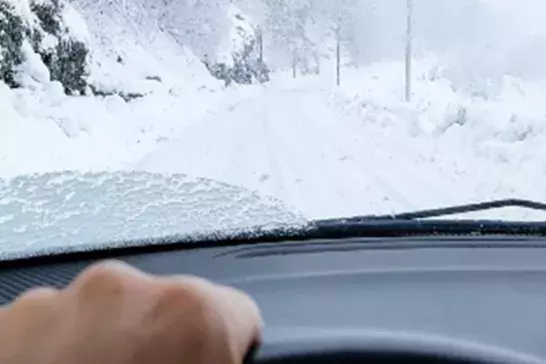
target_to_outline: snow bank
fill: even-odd
[[[209,114],[212,107],[222,109],[239,98],[237,90],[223,94],[213,89],[204,88],[196,90],[183,87],[159,90],[143,98],[125,102],[120,96],[92,97],[68,97],[63,94],[61,84],[54,82],[46,84],[39,88],[11,90],[0,81],[0,108],[2,115],[0,126],[0,177],[7,178],[27,173],[73,170],[83,171],[122,170],[130,166],[139,158],[180,133]]]
[[[496,85],[486,78],[482,86],[474,84],[472,88],[452,77],[449,68],[443,66],[440,58],[430,54],[429,57],[417,60],[414,64],[412,87],[412,102],[408,104],[403,103],[404,95],[403,62],[382,62],[363,69],[344,69],[342,89],[348,98],[365,110],[380,109],[398,116],[390,120],[394,126],[407,131],[413,136],[428,134],[443,138],[454,138],[468,147],[481,149],[486,143],[493,142],[508,145],[512,144],[529,146],[536,143],[542,143],[545,136],[546,104],[546,79],[526,80],[505,74]],[[543,156],[542,150],[533,148],[526,151],[522,147],[521,152]],[[400,119],[406,119],[405,125],[400,125]],[[518,153],[511,156],[518,160]]]
[[[412,101],[404,104],[403,62],[383,62],[359,69],[343,69],[341,89],[334,93],[338,107],[360,120],[361,127],[368,133],[373,132],[379,138],[384,138],[387,143],[412,145],[420,151],[420,157],[433,165],[441,165],[445,180],[437,180],[438,184],[454,182],[455,203],[460,203],[464,188],[479,189],[475,195],[477,200],[511,197],[533,198],[539,200],[546,199],[546,190],[539,186],[545,177],[546,169],[546,79],[526,80],[505,74],[496,84],[484,77],[484,84],[470,87],[453,75],[446,62],[434,54],[414,61],[414,71],[412,83]],[[477,188],[472,180],[481,181]]]

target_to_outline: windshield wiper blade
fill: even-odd
[[[76,247],[69,247],[61,252],[51,252],[46,250],[34,256],[24,258],[16,257],[0,260],[0,268],[25,266],[29,264],[41,264],[67,262],[77,260],[94,260],[155,252],[214,247],[293,241],[307,241],[315,239],[382,238],[415,236],[468,235],[479,236],[496,235],[537,237],[546,238],[546,221],[524,222],[481,220],[422,220],[428,218],[507,207],[522,207],[546,212],[546,204],[527,200],[507,199],[502,200],[390,215],[376,215],[347,218],[337,218],[311,221],[303,226],[286,228],[282,227],[273,229],[268,228],[237,232],[232,234],[204,236],[193,238],[186,236],[167,236],[139,241],[126,242],[126,244],[107,248],[91,247],[81,250]]]
[[[494,201],[463,205],[434,209],[423,210],[412,212],[384,215],[369,215],[353,217],[344,220],[348,222],[352,221],[371,220],[411,220],[441,217],[458,214],[463,214],[468,213],[508,207],[519,207],[542,211],[546,212],[546,204],[529,200],[517,199],[505,199]]]
[[[521,222],[474,220],[405,220],[356,220],[352,221],[338,220],[324,220],[315,222],[315,229],[308,231],[305,238],[326,239],[337,239],[359,237],[372,237],[376,238],[438,235],[455,235],[459,236],[466,235],[484,236],[489,235],[531,236],[546,237],[546,222]]]

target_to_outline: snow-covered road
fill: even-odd
[[[461,189],[457,177],[461,174],[459,162],[468,157],[461,153],[454,159],[447,152],[439,162],[435,157],[442,152],[430,137],[410,138],[405,126],[382,123],[380,118],[369,118],[354,107],[348,106],[341,94],[316,86],[282,87],[274,86],[258,87],[251,97],[246,98],[188,128],[179,137],[160,147],[136,164],[135,169],[166,173],[179,172],[216,179],[257,190],[276,197],[313,218],[355,215],[367,213],[382,213],[469,202],[480,187],[477,179],[474,188]]]
[[[195,177],[206,177],[248,188],[275,197],[312,219],[364,214],[396,212],[504,198],[528,198],[542,201],[546,199],[546,170],[542,108],[533,109],[516,99],[484,101],[455,93],[445,80],[416,82],[416,100],[409,104],[400,102],[401,84],[388,78],[390,70],[361,69],[345,76],[346,83],[339,89],[324,75],[303,77],[293,80],[289,75],[279,74],[268,84],[196,91],[187,90],[179,94],[160,92],[130,103],[115,99],[52,97],[45,88],[39,99],[27,91],[8,93],[7,113],[15,116],[0,126],[0,178],[10,178],[20,175],[58,171],[95,172],[129,170],[188,174]],[[520,209],[493,215],[500,218],[544,218]],[[460,111],[464,110],[465,122],[454,121]],[[480,217],[493,217],[488,211]]]
[[[395,66],[381,70],[366,68],[347,70],[342,87],[336,88],[326,75],[301,77],[295,80],[288,74],[275,74],[273,81],[264,85],[237,86],[226,89],[214,88],[174,93],[163,91],[129,103],[117,98],[78,98],[51,95],[46,88],[39,93],[3,90],[6,94],[8,120],[0,126],[0,178],[56,171],[97,172],[127,170],[190,174],[195,177],[206,177],[248,188],[275,197],[312,219],[364,214],[396,212],[504,198],[526,198],[542,201],[546,199],[546,153],[543,147],[546,142],[541,95],[545,85],[516,83],[531,96],[486,100],[455,92],[447,80],[416,80],[414,102],[400,103],[403,85],[390,75],[401,67]],[[521,209],[504,211],[499,214],[484,213],[479,217],[518,218],[545,217]],[[514,79],[504,85],[507,92],[514,88]]]

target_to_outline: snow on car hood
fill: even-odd
[[[74,251],[123,246],[134,244],[156,243],[157,238],[173,237],[191,240],[213,235],[217,237],[234,233],[251,231],[259,227],[263,229],[298,228],[307,223],[301,215],[291,212],[277,200],[234,186],[211,180],[180,175],[167,175],[139,172],[80,173],[72,172],[17,177],[9,180],[0,180],[0,259],[10,259],[54,252]]]

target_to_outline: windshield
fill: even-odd
[[[546,24],[543,20],[546,8],[543,0],[135,0],[0,0],[0,253],[32,254],[44,248],[84,245],[105,246],[113,241],[143,240],[178,234],[192,236],[272,225],[299,225],[307,221],[363,215],[383,215],[509,198],[546,201]],[[470,218],[544,220],[544,213],[515,208],[469,214]]]

